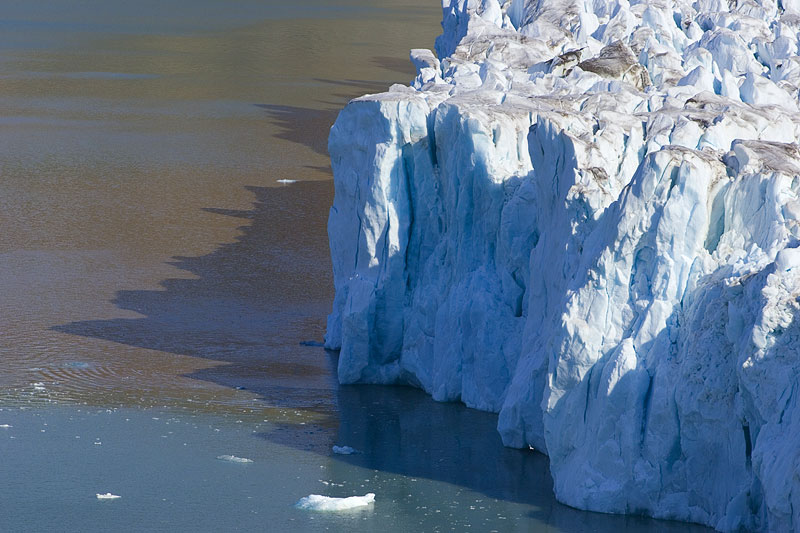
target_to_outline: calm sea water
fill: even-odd
[[[0,419],[0,531],[222,531],[242,529],[272,531],[431,531],[435,530],[520,531],[686,531],[685,525],[580,512],[555,503],[545,457],[502,447],[494,428],[495,416],[436,402],[411,389],[336,386],[334,357],[318,347],[332,295],[325,223],[333,191],[325,146],[329,127],[348,98],[410,80],[409,47],[432,47],[441,13],[435,0],[272,1],[238,0],[104,1],[45,0],[0,3]],[[299,511],[292,504],[309,493],[347,496],[375,492],[376,504],[365,510],[340,515]],[[350,445],[361,452],[348,457],[331,454],[331,445]],[[253,463],[237,464],[216,459],[223,454],[249,458]],[[119,500],[99,501],[96,493],[120,494]]]

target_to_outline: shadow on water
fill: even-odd
[[[267,112],[272,122],[281,129],[276,136],[282,139],[307,146],[317,153],[328,156],[327,142],[330,129],[339,113],[339,109],[327,109],[321,110],[294,106],[265,104],[253,104]]]
[[[321,78],[314,78],[314,82],[345,88],[339,92],[331,92],[329,95],[340,101],[320,102],[331,107],[326,109],[262,103],[253,105],[266,111],[270,119],[280,130],[276,136],[281,139],[309,147],[316,153],[327,156],[327,143],[330,130],[344,104],[350,100],[368,93],[372,94],[386,91],[392,83],[384,82],[352,79],[340,80]],[[393,58],[378,58],[374,61],[381,61],[385,63]],[[403,63],[411,65],[406,59]]]
[[[113,302],[120,308],[138,313],[143,317],[80,321],[54,327],[55,331],[116,342],[125,345],[218,361],[224,363],[194,373],[190,377],[236,388],[245,388],[259,394],[268,405],[318,409],[323,417],[336,418],[330,391],[336,386],[327,363],[316,348],[300,345],[299,341],[323,338],[324,322],[332,297],[331,268],[327,253],[327,207],[332,201],[333,187],[330,181],[300,182],[288,186],[272,188],[248,187],[255,197],[253,210],[207,209],[211,213],[240,218],[248,222],[235,242],[222,245],[211,253],[197,257],[175,257],[171,264],[196,277],[161,281],[161,290],[127,290],[118,292]],[[159,378],[159,361],[153,360],[150,366],[154,379]],[[167,371],[160,379],[175,379]]]
[[[377,66],[403,75],[407,75],[409,80],[413,79],[416,74],[416,70],[415,68],[408,58],[400,58],[388,56],[376,56],[371,59],[371,63]]]

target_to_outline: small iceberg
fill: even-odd
[[[236,463],[253,463],[253,460],[246,458],[239,457],[232,455],[221,455],[216,458],[219,460]]]
[[[369,493],[363,496],[356,496],[341,498],[324,496],[313,494],[300,499],[294,506],[300,509],[318,511],[344,511],[369,506],[375,502],[375,493]]]
[[[357,450],[349,446],[335,446],[335,444],[332,448],[333,453],[343,455],[349,455],[357,453]]]
[[[289,184],[296,183],[297,180],[289,179],[279,179],[278,178],[277,183],[285,184]]]
[[[113,500],[121,498],[121,496],[113,494],[109,492],[108,492],[104,494],[97,493],[96,496],[98,500]]]
[[[13,426],[9,424],[0,424],[0,428],[6,429],[8,428],[12,428]]]

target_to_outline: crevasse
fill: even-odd
[[[336,190],[328,224],[336,293],[325,345],[340,350],[339,378],[342,382],[401,383],[419,386],[438,400],[459,400],[476,409],[499,412],[498,430],[508,446],[533,446],[549,455],[557,499],[579,508],[700,522],[721,529],[800,530],[800,166],[798,92],[800,85],[800,0],[721,1],[443,0],[443,32],[435,51],[411,50],[418,74],[411,84],[353,100],[340,114],[328,139]]]

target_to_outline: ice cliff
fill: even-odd
[[[443,32],[435,49],[410,52],[418,74],[411,84],[354,100],[340,113],[328,140],[337,191],[328,222],[336,291],[325,344],[340,351],[339,377],[342,382],[403,383],[421,387],[435,398],[499,413],[498,428],[507,446],[530,446],[549,454],[557,499],[578,508],[700,522],[721,529],[800,530],[800,167],[798,90],[800,86],[800,0],[443,0]]]

